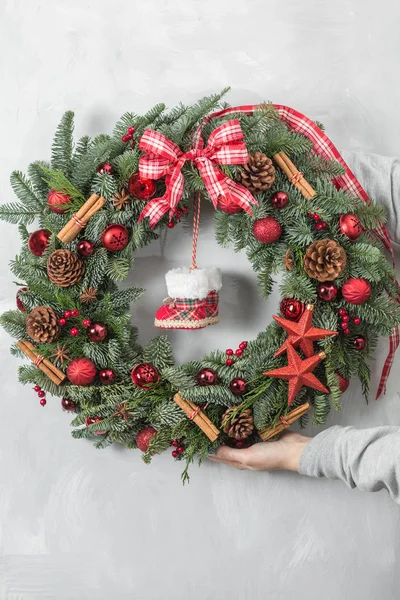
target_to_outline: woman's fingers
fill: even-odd
[[[208,457],[213,461],[229,465],[239,469],[246,469],[247,467],[245,459],[246,457],[246,450],[241,450],[229,447],[230,446],[220,446],[217,451],[215,455]]]
[[[228,460],[220,458],[216,456],[208,456],[208,459],[212,461],[220,464],[224,464],[228,466],[233,467],[240,470],[246,469],[246,467],[242,464],[238,462]]]

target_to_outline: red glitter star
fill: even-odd
[[[312,308],[308,306],[297,323],[281,317],[272,316],[284,330],[288,333],[288,337],[281,347],[276,351],[275,356],[279,356],[286,352],[289,346],[298,347],[302,350],[306,357],[312,357],[314,354],[313,342],[332,335],[337,335],[337,332],[313,327],[312,324]]]
[[[288,406],[290,406],[303,386],[306,386],[328,394],[329,390],[322,384],[312,372],[325,356],[324,352],[302,360],[290,343],[287,347],[288,362],[287,366],[272,370],[264,373],[264,375],[287,380],[289,385],[288,396]]]

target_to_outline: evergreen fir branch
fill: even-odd
[[[316,284],[304,274],[299,274],[294,271],[286,273],[286,274],[280,288],[281,293],[283,297],[295,298],[305,303],[313,303],[316,299]]]
[[[89,136],[82,136],[78,141],[76,145],[75,150],[72,157],[72,172],[74,172],[77,167],[84,156],[87,154],[91,141]]]
[[[41,167],[44,173],[43,177],[45,182],[53,189],[63,194],[68,195],[71,199],[68,204],[63,205],[63,208],[68,208],[68,211],[78,210],[86,200],[85,196],[73,185],[61,170],[48,169],[42,165]]]
[[[57,128],[52,147],[52,158],[51,162],[53,171],[62,171],[67,178],[71,174],[72,166],[73,141],[74,121],[74,114],[71,110],[64,113],[64,114]]]
[[[82,292],[84,289],[91,288],[98,289],[100,286],[106,274],[106,270],[109,264],[109,259],[107,251],[105,248],[98,248],[94,254],[85,260],[85,274],[81,286]]]
[[[20,171],[13,171],[10,178],[11,187],[21,203],[28,209],[36,213],[40,213],[43,208],[43,201],[37,196],[29,179]]]
[[[0,205],[0,219],[9,223],[14,224],[20,224],[27,225],[33,223],[36,218],[40,215],[39,209],[33,210],[21,204],[16,202]]]
[[[145,292],[144,288],[130,287],[110,293],[106,293],[101,301],[99,301],[96,307],[97,310],[110,310],[114,312],[118,312],[124,310],[129,310],[130,304],[137,301]]]
[[[113,281],[120,281],[124,280],[128,276],[131,265],[130,261],[128,259],[118,256],[109,257],[107,265],[104,274],[109,277]]]
[[[264,271],[266,272],[260,271],[262,272],[257,273],[257,284],[262,297],[267,298],[269,297],[273,290],[274,282],[269,271]]]
[[[27,336],[26,329],[26,313],[22,312],[18,310],[9,310],[0,315],[0,324],[5,330],[9,335],[20,340]]]
[[[23,385],[32,384],[37,384],[46,392],[54,396],[59,396],[60,398],[64,394],[66,387],[64,384],[58,386],[50,379],[37,367],[31,364],[29,365],[24,365],[20,366],[18,370],[19,376],[19,380]]]
[[[174,364],[174,358],[172,348],[167,336],[163,335],[155,338],[147,343],[144,349],[143,356],[143,361],[152,363],[159,371]]]
[[[314,412],[313,419],[313,423],[320,426],[324,425],[326,422],[331,409],[330,401],[328,396],[324,394],[316,394],[313,400]]]
[[[162,371],[162,377],[171,384],[172,387],[177,390],[184,388],[192,387],[195,383],[194,377],[190,375],[182,368],[173,366],[166,367]]]
[[[224,248],[228,248],[230,244],[230,229],[229,225],[230,221],[230,215],[221,211],[216,210],[214,214],[214,224],[215,236],[218,243]]]
[[[48,185],[43,178],[43,169],[50,169],[50,165],[48,162],[40,161],[35,161],[29,165],[28,170],[28,174],[38,198],[43,201],[47,198],[48,193],[50,189]]]
[[[97,194],[101,196],[107,200],[110,200],[117,192],[119,188],[116,180],[111,174],[107,173],[96,173],[93,179],[91,187],[91,192]]]
[[[182,412],[176,404],[176,403],[170,400],[157,405],[150,411],[149,416],[149,422],[152,423],[155,428],[168,427],[173,427],[181,421],[182,417]],[[169,444],[171,439],[169,438]]]
[[[132,175],[137,172],[138,168],[139,158],[139,152],[137,148],[133,150],[128,150],[118,156],[114,161],[114,166],[117,173],[118,183],[118,187],[121,187],[124,183],[128,181],[131,176]]]

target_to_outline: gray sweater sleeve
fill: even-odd
[[[344,481],[349,487],[371,492],[386,489],[394,501],[400,503],[400,427],[383,426],[364,430],[358,430],[351,427],[334,426],[317,435],[304,449],[300,459],[298,470],[300,474],[316,477],[325,477]]]

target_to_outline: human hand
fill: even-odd
[[[261,442],[244,449],[237,449],[226,446],[220,446],[215,454],[208,457],[211,461],[221,463],[239,469],[258,470],[256,471],[269,470],[277,470],[281,469],[286,470],[298,471],[298,464],[303,450],[312,438],[306,437],[294,432],[286,431],[278,441],[272,442]]]

